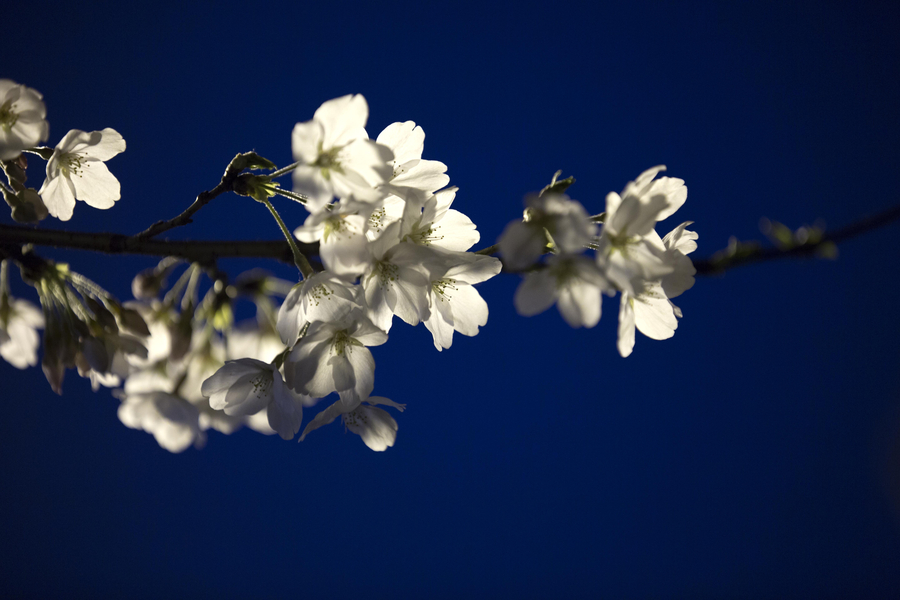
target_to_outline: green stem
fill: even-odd
[[[196,306],[198,284],[201,276],[202,270],[197,263],[192,263],[190,270],[190,275],[181,304],[182,311],[186,310],[191,306]]]
[[[307,259],[300,251],[291,233],[274,207],[268,199],[262,201],[276,220],[283,234],[290,245],[293,255],[295,264],[301,273],[304,280],[310,277],[315,273]]]
[[[181,275],[163,299],[163,306],[167,308],[173,307],[178,296],[187,284],[188,281],[192,274],[193,267],[189,266]]]

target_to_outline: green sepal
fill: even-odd
[[[573,176],[563,179],[558,179],[563,172],[559,169],[553,176],[550,184],[542,189],[539,195],[542,196],[547,193],[556,194],[563,194],[575,181]]]
[[[248,152],[236,155],[229,165],[226,171],[226,176],[235,177],[246,169],[255,170],[265,169],[266,170],[275,170],[277,165],[254,152]]]

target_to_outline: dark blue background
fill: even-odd
[[[638,335],[634,355],[622,360],[615,349],[616,302],[607,300],[599,327],[571,330],[554,310],[526,320],[511,307],[518,278],[505,274],[479,287],[492,314],[477,338],[456,337],[452,349],[437,354],[426,329],[395,325],[388,345],[376,349],[376,393],[407,403],[396,447],[377,455],[335,423],[299,445],[243,430],[227,438],[212,431],[206,449],[173,456],[117,420],[115,399],[69,373],[62,398],[53,395],[40,372],[1,365],[3,414],[0,424],[0,594],[9,597],[498,597],[898,597],[900,591],[900,395],[895,226],[844,244],[838,261],[794,261],[747,267],[700,281],[678,301],[685,315],[674,339],[658,343]],[[603,210],[605,194],[659,162],[688,183],[689,201],[661,232],[688,218],[696,222],[702,257],[726,245],[729,235],[756,239],[763,215],[796,227],[820,218],[833,228],[897,203],[900,18],[895,3],[515,3],[265,3],[179,2],[129,7],[88,3],[16,2],[4,8],[1,75],[32,86],[46,95],[53,145],[70,129],[117,128],[129,149],[108,164],[122,182],[123,198],[105,213],[79,203],[68,229],[133,233],[183,210],[199,191],[213,187],[233,154],[253,149],[282,165],[290,162],[290,130],[330,97],[359,92],[369,100],[371,136],[393,121],[413,119],[426,131],[425,157],[445,162],[459,193],[455,206],[475,220],[487,246],[521,210],[522,195],[545,185],[556,168],[579,179],[570,192],[592,212]],[[217,199],[171,238],[278,239],[278,230],[261,206],[234,195]],[[42,249],[127,299],[130,277],[153,261]],[[305,218],[303,209],[283,200],[282,214],[292,227]],[[260,263],[233,259],[220,265],[234,274]],[[293,275],[287,265],[263,264],[286,278]]]

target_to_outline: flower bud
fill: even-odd
[[[137,299],[144,300],[148,300],[155,299],[158,295],[162,288],[163,280],[156,272],[154,268],[148,268],[137,274],[133,279],[131,288],[133,296]]]
[[[13,194],[4,190],[5,199],[12,210],[11,216],[16,222],[23,223],[36,223],[47,217],[49,213],[41,197],[35,189],[27,188],[19,191]]]
[[[122,326],[126,329],[140,336],[149,337],[150,333],[147,323],[144,319],[136,310],[128,308],[120,307],[119,316]]]
[[[106,330],[110,332],[118,332],[118,327],[114,315],[100,302],[94,298],[88,296],[85,300],[86,305],[94,315],[98,323]]]

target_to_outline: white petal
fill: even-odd
[[[348,174],[352,172],[358,173],[369,186],[376,186],[390,180],[394,170],[390,164],[393,159],[393,154],[388,147],[377,143],[371,140],[358,139],[341,150],[339,157],[342,169]]]
[[[548,268],[540,271],[529,273],[517,289],[514,298],[514,302],[517,312],[523,316],[532,316],[543,312],[553,305],[557,298],[556,277]]]
[[[359,130],[364,128],[368,117],[368,106],[364,97],[360,94],[355,94],[333,99],[325,102],[317,109],[314,115],[314,120],[320,123],[324,134],[322,142],[323,148],[327,150],[337,146],[344,145],[358,138],[360,134]]]
[[[425,135],[423,130],[412,121],[393,123],[384,129],[378,136],[376,142],[390,148],[394,154],[395,164],[400,165],[411,160],[421,159],[423,151]]]
[[[360,400],[364,400],[370,395],[374,387],[374,377],[375,363],[371,353],[365,346],[353,346],[347,348],[346,355],[354,371],[355,379],[354,394]]]
[[[653,285],[634,298],[635,325],[644,335],[657,340],[667,339],[673,336],[678,324],[672,305],[665,296],[660,285]]]
[[[303,123],[297,123],[292,132],[292,150],[295,160],[308,164],[316,162],[319,150],[319,145],[323,138],[322,124],[314,120]]]
[[[459,284],[457,289],[452,292],[451,303],[453,314],[453,328],[462,334],[470,337],[478,334],[479,328],[487,323],[489,313],[487,304],[477,291],[472,286]]]
[[[466,251],[479,241],[480,235],[476,230],[476,226],[466,215],[451,209],[445,213],[443,218],[432,226],[432,232],[429,237],[434,238],[433,245],[453,251]]]
[[[617,347],[622,357],[626,357],[631,354],[634,346],[635,338],[635,312],[632,303],[632,297],[627,293],[623,292],[621,297],[619,314],[618,331]]]
[[[512,270],[522,270],[534,263],[542,254],[546,245],[546,238],[543,230],[523,221],[513,221],[505,229],[499,240],[499,250],[504,263]]]
[[[568,281],[566,286],[560,291],[557,305],[561,315],[571,327],[576,328],[583,326],[589,328],[594,327],[600,319],[601,311],[601,291],[598,286],[578,279],[573,279]]]
[[[330,423],[343,414],[343,407],[341,402],[336,402],[324,410],[317,414],[315,418],[309,423],[308,423],[298,441],[303,441],[308,434],[312,431]]]
[[[62,174],[51,179],[48,176],[39,192],[50,215],[55,217],[62,221],[68,221],[72,216],[76,200],[74,187],[71,181]]]
[[[308,165],[300,165],[293,171],[293,192],[304,195],[308,198],[306,208],[312,213],[318,213],[334,199],[334,191],[333,184],[323,176],[321,168]]]
[[[103,209],[111,208],[120,197],[120,185],[118,180],[108,169],[104,162],[93,160],[86,160],[83,164],[81,173],[71,179],[75,189],[76,198],[85,202],[94,208]]]
[[[470,253],[467,253],[461,257],[466,261],[449,269],[444,277],[470,284],[476,284],[487,280],[499,274],[502,269],[502,264],[499,259],[491,256],[483,256]]]
[[[268,405],[267,412],[268,422],[271,428],[277,432],[282,439],[289,440],[299,431],[302,420],[302,404],[296,400],[291,391],[285,388],[280,375],[276,372],[274,381],[275,387],[273,392],[274,400]]]
[[[126,147],[126,143],[120,134],[112,128],[106,128],[101,131],[95,131],[88,134],[85,141],[86,147],[80,152],[88,157],[101,161],[106,161],[125,151]]]
[[[434,344],[437,350],[440,351],[444,348],[450,348],[452,344],[452,340],[454,331],[452,324],[448,323],[444,317],[440,304],[449,304],[446,300],[442,300],[437,295],[433,301],[431,314],[424,324],[427,330],[432,333]]]

